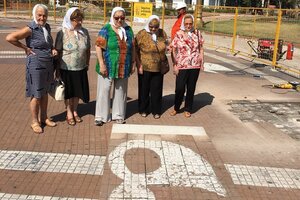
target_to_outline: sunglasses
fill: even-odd
[[[114,18],[117,22],[119,19],[124,20],[125,18],[125,16],[121,16],[117,17],[114,17]]]
[[[160,27],[158,26],[149,26],[149,29],[158,29]]]

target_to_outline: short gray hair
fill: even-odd
[[[48,7],[46,5],[42,4],[36,4],[33,8],[33,9],[32,13],[34,17],[36,13],[37,8],[38,9],[39,8],[43,8],[43,9],[46,13],[47,17],[48,15]]]

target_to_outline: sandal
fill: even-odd
[[[47,125],[45,126],[54,127],[58,125],[53,121],[49,120],[51,119],[47,119],[43,122],[40,123],[43,125]]]
[[[101,126],[105,123],[104,122],[99,120],[95,120],[94,124],[95,122],[95,126]]]
[[[177,113],[177,111],[175,110],[171,111],[170,114],[171,116],[175,116]]]
[[[159,119],[160,117],[160,115],[159,114],[155,114],[154,116],[153,114],[154,119]]]
[[[71,126],[74,126],[76,123],[74,119],[75,118],[69,118],[71,119],[66,118],[66,122]]]
[[[184,115],[186,118],[190,118],[191,117],[191,113],[187,111],[186,112],[185,110]]]
[[[77,123],[81,123],[83,120],[78,116],[74,116],[74,118],[76,122]]]
[[[143,117],[147,117],[147,113],[141,113],[142,118]]]
[[[34,133],[39,134],[43,133],[43,131],[39,123],[37,122],[35,122],[31,124],[31,127]]]
[[[117,119],[116,122],[118,124],[125,124],[127,122],[123,119]]]

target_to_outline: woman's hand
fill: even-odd
[[[141,74],[142,76],[143,72],[143,67],[140,63],[140,66],[138,68],[138,74]]]
[[[25,53],[27,56],[31,55],[35,55],[35,54],[32,50],[31,48],[25,48]]]
[[[173,74],[177,76],[179,72],[179,70],[177,66],[175,65],[177,64],[173,64]]]
[[[108,76],[107,68],[105,64],[103,63],[101,63],[100,66],[100,74],[104,76],[104,77]]]
[[[58,55],[58,51],[56,49],[52,49],[52,56],[54,57]]]

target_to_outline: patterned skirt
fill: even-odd
[[[35,55],[30,55],[27,57],[26,72],[26,97],[30,97],[39,98],[53,90],[54,86],[54,70],[53,61],[52,57],[47,56]]]

